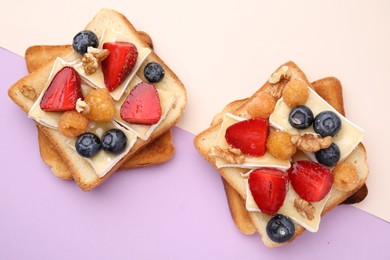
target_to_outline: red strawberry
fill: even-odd
[[[144,82],[142,82],[134,87],[122,105],[120,111],[120,115],[123,120],[130,123],[139,124],[149,125],[157,123],[160,120],[162,112],[161,108],[160,101],[156,88],[152,85]]]
[[[248,181],[249,187],[253,197],[257,205],[261,211],[267,214],[272,215],[276,214],[283,204],[287,192],[288,178],[287,174],[280,170],[272,168],[261,168],[253,171],[250,175]]]
[[[332,186],[333,182],[333,175],[329,169],[325,166],[321,164],[315,162],[309,161],[296,161],[291,167],[288,171],[289,178],[290,178],[292,186],[298,195],[303,199],[309,202],[314,202],[322,200],[326,196],[330,190]]]
[[[103,44],[103,49],[106,49],[110,51],[109,55],[106,59],[102,61],[102,69],[104,77],[104,80],[106,87],[110,92],[116,89],[126,78],[130,73],[134,66],[137,60],[138,54],[137,48],[134,44],[127,42],[107,42]]]
[[[266,142],[269,130],[269,121],[261,118],[252,118],[237,123],[230,126],[226,129],[225,139],[230,145],[241,150],[244,154],[252,156],[263,156],[265,152],[266,148]]]
[[[50,84],[44,94],[40,103],[41,109],[45,111],[57,111],[55,112],[71,110],[75,109],[77,99],[83,97],[81,90],[80,78],[77,72],[74,68],[70,67],[64,67],[54,76]]]

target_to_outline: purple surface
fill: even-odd
[[[169,162],[159,166],[120,172],[113,175],[101,186],[91,192],[83,192],[72,182],[61,180],[53,176],[47,166],[41,161],[38,150],[36,129],[32,121],[8,98],[7,91],[10,85],[27,73],[22,57],[0,48],[0,97],[2,126],[0,130],[1,142],[0,156],[2,164],[0,187],[0,259],[226,259],[342,259],[390,259],[389,240],[390,227],[388,223],[351,206],[339,206],[324,217],[318,233],[306,232],[293,243],[281,248],[268,249],[262,243],[258,235],[245,236],[235,228],[228,209],[222,183],[218,173],[200,156],[192,145],[193,135],[178,128],[174,128],[175,157]]]

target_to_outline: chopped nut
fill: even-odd
[[[77,98],[76,105],[76,111],[80,113],[87,114],[89,113],[90,108],[88,104],[80,98],[78,100]]]
[[[315,152],[321,149],[323,149],[327,148],[332,144],[333,140],[334,139],[330,136],[326,136],[328,137],[321,138],[321,136],[317,134],[306,133],[302,136],[298,135],[293,135],[291,138],[292,143],[296,145],[300,150],[308,152]]]
[[[241,164],[244,162],[245,158],[240,149],[234,148],[223,149],[218,146],[213,146],[215,147],[212,147],[209,153],[211,155],[221,159],[231,164]]]
[[[37,94],[34,88],[31,86],[23,84],[19,89],[20,91],[23,95],[31,100],[35,101],[36,97],[37,99]]]
[[[110,53],[108,49],[101,49],[90,47],[88,47],[87,52],[93,54],[94,57],[100,61],[102,61],[106,59]]]
[[[270,87],[267,91],[273,98],[278,99],[282,96],[283,90],[285,86],[287,83],[287,81],[283,79],[283,80],[280,81],[270,86]]]
[[[281,79],[290,77],[289,76],[289,71],[288,66],[282,66],[280,69],[272,74],[268,81],[272,84],[278,83]]]
[[[314,219],[315,207],[310,203],[300,198],[296,198],[294,201],[294,206],[301,215],[306,217],[308,220],[312,220]]]
[[[82,64],[84,68],[85,74],[90,75],[96,72],[98,67],[98,62],[102,61],[108,57],[109,53],[110,52],[106,49],[99,49],[91,47],[89,47],[87,53],[83,56],[82,60]]]

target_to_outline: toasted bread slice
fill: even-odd
[[[237,227],[243,234],[250,235],[256,232],[256,229],[253,224],[250,216],[245,206],[245,202],[241,196],[224,180],[223,181],[229,207],[233,220]],[[311,83],[311,85],[316,92],[338,111],[345,116],[343,101],[342,88],[340,81],[336,78],[332,77],[327,77]],[[346,199],[343,203],[346,204],[352,204],[361,202],[367,196],[368,190],[365,183],[360,189]],[[211,124],[212,125],[216,124],[222,121],[223,114],[228,111],[232,111],[242,105],[245,99],[231,102],[225,107],[223,111],[215,116]]]
[[[211,126],[207,129],[196,136],[194,140],[195,147],[206,160],[215,167],[228,184],[244,199],[246,198],[246,187],[244,179],[241,174],[242,170],[235,168],[218,168],[215,163],[215,157],[209,154],[210,149],[215,146],[217,136],[221,123],[220,121],[213,120],[216,124]],[[341,203],[352,194],[361,188],[364,184],[368,175],[368,167],[365,148],[362,144],[359,144],[349,156],[349,157],[340,163],[350,162],[350,163],[354,164],[358,172],[360,179],[359,183],[354,190],[347,192],[340,192],[333,189],[322,213],[324,214],[337,205]],[[265,245],[271,247],[276,247],[291,242],[305,230],[302,226],[295,224],[296,230],[294,237],[286,243],[277,243],[270,240],[266,233],[266,226],[271,216],[263,213],[254,212],[250,212],[251,220],[257,231],[260,234]],[[243,101],[241,105],[237,105],[238,107],[233,110],[229,111],[235,115],[244,115],[247,113],[246,108],[247,104],[252,100],[262,91],[272,92],[279,87],[283,87],[288,81],[288,79],[282,79],[278,83],[274,84],[267,82],[247,100]],[[310,86],[310,84],[305,75],[293,62],[288,62],[282,65],[277,71],[283,66],[287,66],[290,71],[297,75]]]
[[[175,150],[172,140],[172,133],[170,129],[167,133],[161,136],[141,150],[133,157],[122,164],[119,170],[156,165],[166,162],[173,157]],[[29,73],[49,63],[53,63],[57,56],[63,58],[66,53],[72,50],[72,45],[36,45],[28,48],[25,53],[26,65]],[[43,160],[51,169],[55,176],[65,180],[72,180],[73,176],[47,138],[38,128],[38,140],[41,156]],[[140,31],[137,32],[152,50],[153,48],[153,43],[151,38],[147,33]]]
[[[133,156],[143,147],[166,132],[177,123],[184,110],[186,103],[186,91],[184,86],[178,78],[168,66],[152,51],[137,72],[138,78],[145,80],[142,72],[144,67],[148,62],[155,61],[162,65],[165,71],[164,82],[155,83],[156,88],[169,92],[174,98],[174,103],[160,124],[156,127],[147,140],[137,139],[129,152],[125,155],[114,165],[110,169],[102,178],[98,176],[92,166],[73,149],[67,143],[68,139],[56,130],[44,126],[39,124],[38,127],[44,133],[63,160],[67,167],[72,173],[73,177],[80,188],[87,190],[93,189],[102,183],[126,161]],[[133,43],[138,47],[143,48],[148,48],[147,44],[144,42],[130,22],[121,14],[112,10],[102,8],[85,28],[93,31],[100,38],[106,29],[117,31],[132,38]],[[35,102],[24,95],[20,90],[27,86],[38,94],[42,92],[51,71],[51,65],[47,65],[31,73],[18,81],[9,89],[8,93],[11,98],[21,109],[27,113]],[[71,61],[78,59],[76,52],[70,51],[66,56],[66,60]]]

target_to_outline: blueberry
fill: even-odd
[[[160,81],[161,81],[165,74],[165,72],[161,65],[155,62],[151,62],[147,64],[144,69],[144,75],[147,80],[151,83],[156,83]]]
[[[88,47],[92,47],[97,48],[98,46],[98,39],[95,33],[89,30],[83,30],[74,36],[73,41],[73,49],[78,53],[82,55],[83,55],[88,52],[87,51]]]
[[[305,129],[309,127],[313,123],[314,117],[312,112],[311,109],[306,106],[301,105],[296,107],[292,109],[289,115],[289,119],[288,119],[291,126],[298,129]]]
[[[97,154],[100,151],[101,147],[101,142],[99,138],[95,134],[91,133],[84,133],[77,138],[75,146],[76,150],[81,156],[85,157],[90,158]]]
[[[336,165],[340,158],[340,150],[336,143],[332,143],[328,148],[322,149],[316,152],[315,151],[315,156],[318,162],[326,166],[331,167]]]
[[[319,134],[323,137],[328,136],[334,136],[338,133],[341,128],[341,121],[339,117],[334,112],[330,111],[323,111],[316,116],[314,120],[313,127],[315,132]]]
[[[275,216],[270,219],[267,225],[266,230],[267,233],[270,239],[275,242],[280,243],[286,242],[292,238],[295,232],[295,226],[293,223],[291,219],[281,214],[276,214]]]
[[[127,138],[125,134],[121,130],[117,129],[111,129],[107,131],[103,134],[102,141],[102,148],[106,151],[115,154],[117,154],[121,152],[125,149],[127,142]]]

